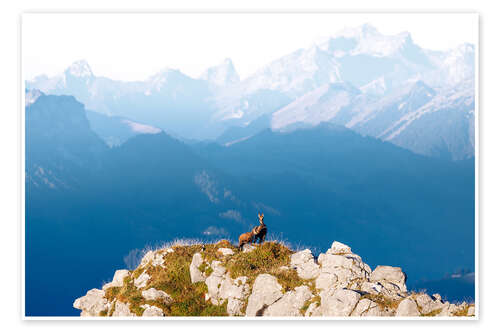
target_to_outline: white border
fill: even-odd
[[[22,321],[51,321],[55,320],[66,321],[184,321],[197,321],[201,320],[216,321],[291,321],[384,321],[388,322],[395,321],[478,321],[480,304],[479,281],[479,187],[479,100],[479,54],[481,30],[479,13],[472,11],[392,11],[341,11],[313,9],[252,9],[246,10],[236,9],[204,9],[188,10],[179,9],[161,11],[139,10],[84,10],[80,11],[68,10],[26,10],[19,14],[18,21],[18,55],[20,60],[18,64],[18,86],[20,90],[18,102],[20,133],[18,153],[18,167],[19,191],[19,213],[21,246],[20,257],[20,268],[22,281],[19,293],[21,298],[20,307]],[[380,14],[387,13],[396,14],[400,13],[417,14],[468,14],[476,16],[477,35],[475,42],[475,158],[475,317],[469,317],[118,317],[83,317],[49,316],[37,317],[25,315],[25,176],[24,172],[25,168],[25,84],[22,63],[22,14],[40,14],[59,13],[86,13],[127,14],[134,13],[151,14],[202,13],[213,14],[217,13],[288,14],[294,13],[343,14]]]

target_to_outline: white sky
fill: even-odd
[[[40,74],[54,75],[61,72],[74,61],[84,59],[88,61],[95,75],[120,80],[143,80],[163,68],[175,68],[190,76],[197,77],[208,67],[218,64],[225,58],[231,58],[241,78],[245,78],[271,61],[302,47],[306,47],[319,38],[329,36],[346,27],[353,27],[366,23],[373,24],[382,34],[394,34],[405,31],[410,32],[415,43],[426,49],[445,50],[466,42],[476,44],[478,32],[477,14],[348,14],[344,13],[296,14],[243,14],[239,13],[157,14],[41,14],[35,14],[24,14],[22,18],[22,43],[23,77],[29,79]]]

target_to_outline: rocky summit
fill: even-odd
[[[171,316],[232,316],[249,317],[262,316],[285,317],[425,317],[435,316],[454,317],[475,317],[475,305],[466,303],[454,304],[442,300],[439,294],[429,295],[424,292],[408,291],[406,285],[406,275],[401,268],[381,265],[372,270],[349,246],[335,241],[328,250],[317,257],[308,249],[297,252],[278,242],[268,242],[255,246],[247,245],[241,252],[228,241],[224,240],[214,244],[179,242],[157,250],[147,252],[136,270],[117,270],[111,282],[107,283],[100,289],[93,289],[74,301],[73,307],[81,310],[81,316],[152,316],[156,317]]]

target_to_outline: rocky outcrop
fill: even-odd
[[[225,268],[222,266],[220,261],[212,261],[211,266],[213,272],[205,281],[208,291],[205,297],[206,300],[211,302],[216,305],[222,304],[227,300],[227,312],[229,316],[242,315],[243,313],[243,307],[247,296],[248,298],[249,286],[247,283],[247,277],[239,277],[235,279],[231,279]]]
[[[320,273],[319,266],[315,263],[311,250],[307,249],[296,253],[291,256],[291,262],[290,264],[292,268],[296,269],[299,277],[303,279],[313,279],[317,277]]]
[[[144,271],[134,280],[134,284],[136,288],[144,288],[147,284],[150,278],[150,275]]]
[[[147,304],[145,304],[141,306],[144,310],[142,316],[145,317],[160,317],[164,316],[162,309],[158,308],[158,307]]]
[[[158,300],[159,300],[166,304],[170,304],[172,302],[172,298],[165,292],[154,288],[150,288],[141,292],[141,295],[145,298],[143,299],[151,301]]]
[[[115,273],[112,281],[108,283],[103,286],[103,290],[105,290],[112,287],[122,287],[124,278],[130,276],[130,272],[127,270],[117,270]]]
[[[114,310],[112,314],[113,317],[125,317],[136,316],[130,310],[129,305],[120,301],[116,301],[114,305]]]
[[[200,253],[195,253],[189,268],[190,270],[191,282],[193,283],[205,281],[206,277],[204,273],[200,271],[199,267],[204,263],[202,256]]]
[[[339,242],[333,242],[330,248],[316,258],[309,249],[293,252],[276,243],[255,246],[247,245],[242,252],[225,240],[219,244],[198,246],[194,252],[188,245],[178,251],[171,248],[147,252],[135,271],[117,270],[112,281],[103,286],[103,290],[91,289],[86,295],[75,300],[73,306],[81,311],[81,316],[171,316],[172,307],[183,301],[171,296],[179,294],[179,290],[188,290],[199,293],[182,307],[197,304],[212,309],[208,313],[223,314],[231,316],[316,317],[374,317],[467,316],[475,316],[474,304],[453,304],[442,300],[439,294],[430,295],[423,293],[408,292],[406,284],[406,275],[401,268],[384,265],[379,265],[373,270],[348,246]],[[169,293],[169,286],[182,278],[187,279],[184,285],[178,285]],[[174,269],[182,269],[190,275],[173,271]],[[179,266],[182,261],[184,266]]]
[[[420,316],[420,312],[419,311],[416,303],[413,299],[409,298],[404,298],[399,304],[396,311],[395,316],[409,316],[413,317],[416,316]]]
[[[301,316],[300,310],[304,305],[307,301],[311,299],[313,295],[308,286],[299,286],[292,291],[288,291],[276,301],[270,305],[264,310],[263,315],[266,316]]]
[[[93,289],[88,291],[86,295],[75,300],[72,306],[77,309],[82,310],[81,316],[98,316],[109,309],[110,305],[106,298],[104,296],[105,294],[103,290]]]
[[[331,316],[335,317],[342,316],[350,316],[357,304],[360,299],[361,295],[357,292],[352,290],[346,289],[332,289],[327,290],[320,293],[321,298],[321,302],[320,311],[323,316]]]
[[[246,316],[262,316],[265,309],[272,304],[282,297],[282,291],[281,293],[282,286],[278,283],[277,278],[269,274],[260,274],[256,279],[253,285],[252,289],[252,293],[248,299],[248,305],[246,309]]]

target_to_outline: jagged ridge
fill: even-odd
[[[327,251],[314,258],[309,249],[295,252],[278,242],[269,242],[256,246],[247,245],[241,252],[226,239],[215,244],[176,244],[146,253],[138,267],[134,271],[116,270],[113,280],[99,289],[91,289],[86,295],[75,300],[73,307],[82,310],[81,316],[270,316],[283,317],[298,316],[315,317],[319,316],[334,317],[359,316],[475,316],[475,305],[466,303],[454,304],[442,300],[438,293],[430,296],[423,292],[408,291],[405,284],[407,275],[398,267],[378,266],[373,270],[346,245],[335,241]]]

